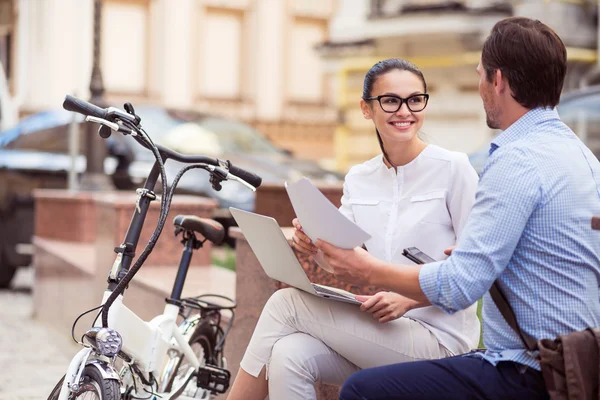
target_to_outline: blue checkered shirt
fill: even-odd
[[[600,325],[600,233],[591,229],[591,216],[600,214],[600,162],[560,119],[556,110],[538,108],[530,111],[495,138],[491,144],[490,155],[481,175],[474,206],[454,252],[447,260],[422,266],[419,277],[421,288],[431,303],[449,313],[464,309],[483,297],[483,335],[486,352],[479,354],[492,363],[509,360],[540,369],[535,352],[527,351],[518,334],[506,323],[487,291],[496,279],[514,311],[520,328],[535,339],[554,338],[559,335]]]

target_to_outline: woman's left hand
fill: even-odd
[[[374,318],[383,323],[391,321],[401,317],[407,312],[416,307],[419,303],[412,299],[408,298],[396,293],[383,291],[371,296],[355,295],[356,299],[364,303],[359,307],[363,311],[371,313]]]

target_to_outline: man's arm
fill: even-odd
[[[526,149],[515,147],[497,149],[491,156],[484,170],[476,196],[476,201],[462,235],[451,257],[444,261],[418,266],[410,265],[394,265],[376,259],[361,249],[343,250],[319,241],[317,245],[323,249],[334,273],[342,279],[359,285],[366,284],[382,287],[421,302],[427,301],[450,313],[466,308],[483,296],[506,267],[519,241],[529,219],[542,198],[542,179]]]
[[[362,248],[356,248],[347,250],[339,248],[321,240],[317,240],[316,246],[322,250],[327,261],[336,277],[349,283],[360,285],[371,285],[387,289],[420,302],[429,303],[419,285],[419,271],[421,267],[416,265],[395,265],[376,258]]]
[[[421,265],[396,265],[389,263],[385,263],[378,268],[374,268],[371,276],[369,284],[378,287],[382,287],[410,298],[418,302],[421,306],[430,305],[431,303],[421,289],[419,281],[419,274],[421,269]]]
[[[476,172],[469,162],[468,158],[465,154],[461,154],[459,158],[452,164],[453,169],[452,180],[447,201],[447,206],[452,222],[454,232],[457,238],[461,236],[474,203],[479,178]]]

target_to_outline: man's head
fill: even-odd
[[[529,110],[538,107],[548,107],[553,108],[558,104],[566,72],[566,49],[562,41],[553,30],[539,21],[521,17],[511,17],[499,21],[493,28],[483,47],[480,64],[477,69],[480,76],[479,89],[485,109],[488,127],[496,129],[505,129]]]

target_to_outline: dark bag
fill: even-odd
[[[600,341],[600,328],[589,328],[583,331],[573,332],[566,335],[562,335],[555,339],[544,339],[537,341],[522,331],[519,327],[514,313],[497,283],[495,281],[490,290],[490,294],[496,305],[506,321],[521,338],[527,349],[531,351],[539,350],[538,360],[540,363],[545,384],[551,400],[591,400],[600,399],[599,385],[600,361],[599,355]]]

